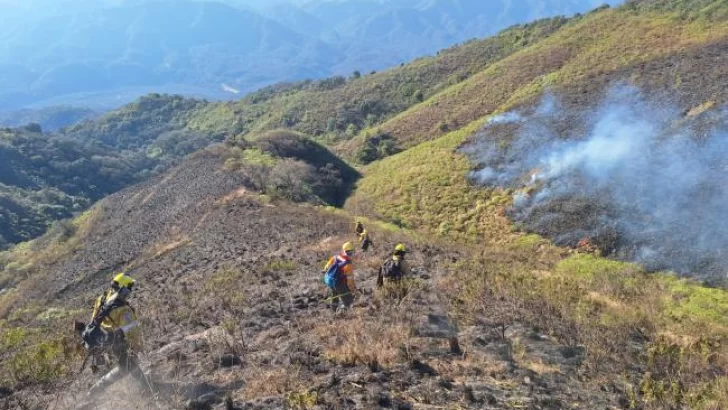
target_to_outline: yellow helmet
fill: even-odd
[[[113,277],[113,282],[118,285],[119,288],[126,288],[131,289],[133,286],[135,282],[131,277],[127,276],[123,273],[120,273]]]
[[[396,245],[394,250],[396,254],[397,253],[406,253],[408,252],[404,244],[401,243]]]
[[[347,243],[343,244],[342,249],[344,252],[354,252],[355,250],[355,245],[351,242],[345,242]]]

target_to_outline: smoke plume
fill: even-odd
[[[680,273],[716,281],[724,280],[728,271],[728,135],[728,117],[722,108],[685,115],[668,104],[644,98],[632,87],[620,87],[611,91],[598,107],[589,109],[565,109],[554,96],[546,97],[535,111],[527,114],[515,112],[493,117],[475,137],[473,143],[463,148],[481,167],[470,175],[473,182],[487,186],[501,186],[515,189],[514,204],[509,215],[528,230],[551,237],[557,244],[575,246],[587,244],[622,259],[637,261],[650,270],[670,269]]]

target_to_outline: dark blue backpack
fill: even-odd
[[[334,256],[334,261],[329,268],[324,274],[323,281],[330,289],[335,289],[341,276],[341,269],[352,261],[348,260],[341,260],[338,256]]]
[[[98,347],[105,345],[108,339],[108,333],[99,326],[91,323],[86,326],[81,336],[83,341],[83,344],[86,349],[90,349]]]

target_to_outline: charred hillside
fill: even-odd
[[[463,149],[480,168],[470,174],[473,183],[486,186],[501,186],[512,190],[513,202],[508,214],[524,229],[550,238],[559,245],[598,250],[602,255],[635,261],[653,271],[670,270],[716,283],[725,283],[725,228],[722,224],[725,184],[722,174],[727,165],[725,161],[725,138],[728,121],[725,106],[711,100],[688,108],[678,95],[644,92],[634,87],[616,85],[598,102],[576,106],[562,102],[569,96],[555,94],[545,97],[538,106],[493,117]]]
[[[102,408],[119,393],[131,398],[114,408],[230,408],[257,409],[326,406],[350,408],[394,407],[410,408],[420,401],[443,405],[456,402],[484,408],[515,400],[543,408],[559,408],[559,404],[578,400],[590,406],[618,405],[620,394],[596,391],[574,377],[585,354],[527,327],[528,320],[510,325],[509,335],[499,335],[490,325],[455,321],[457,287],[446,280],[454,262],[467,257],[459,250],[375,224],[369,226],[376,243],[374,251],[356,260],[360,293],[353,311],[338,317],[328,308],[320,277],[321,264],[347,240],[351,240],[352,219],[343,213],[259,194],[243,168],[230,168],[231,148],[217,147],[199,153],[162,176],[114,194],[95,205],[70,238],[49,238],[28,254],[17,253],[12,257],[28,266],[27,277],[3,296],[3,335],[22,333],[22,344],[4,338],[3,366],[5,377],[2,401],[6,407]],[[87,402],[84,391],[93,380],[91,373],[76,374],[80,361],[64,322],[85,317],[94,297],[106,286],[112,273],[124,269],[139,282],[133,302],[143,319],[145,351],[143,366],[160,387],[160,399],[156,402],[141,395],[131,380],[122,381],[97,402]],[[399,240],[414,248],[411,260],[416,272],[406,297],[398,300],[373,291],[378,265]],[[538,372],[514,364],[509,338],[522,338],[534,360],[561,367],[565,376]],[[516,383],[506,390],[501,383]]]

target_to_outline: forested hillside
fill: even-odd
[[[279,85],[262,89],[236,102],[215,103],[154,94],[94,121],[88,121],[66,129],[62,136],[87,144],[91,141],[125,152],[132,159],[127,166],[135,172],[125,183],[158,171],[179,158],[213,141],[253,138],[268,130],[286,128],[301,132],[332,147],[350,161],[366,164],[482,120],[492,113],[537,106],[544,92],[557,94],[565,111],[578,106],[595,106],[612,86],[626,81],[645,91],[650,99],[669,93],[674,106],[688,111],[696,107],[719,107],[724,98],[721,83],[723,66],[711,56],[719,55],[726,29],[722,9],[711,2],[646,1],[630,3],[618,9],[603,8],[581,16],[543,20],[510,28],[493,37],[467,43],[386,71]],[[93,188],[105,193],[112,192],[124,183],[112,184],[110,189]],[[576,121],[566,121],[561,127],[578,126]],[[96,199],[98,195],[87,191],[82,197]],[[692,64],[706,57],[709,64]]]
[[[225,135],[217,133],[201,133],[185,130],[183,122],[173,120],[187,108],[198,106],[201,102],[175,97],[151,95],[116,113],[114,122],[105,117],[96,122],[88,122],[59,133],[43,133],[40,126],[32,124],[22,128],[0,130],[0,184],[3,205],[0,209],[0,246],[4,247],[39,236],[56,222],[83,211],[94,202],[133,183],[145,180],[172,165],[185,156],[215,142],[223,141]]]

